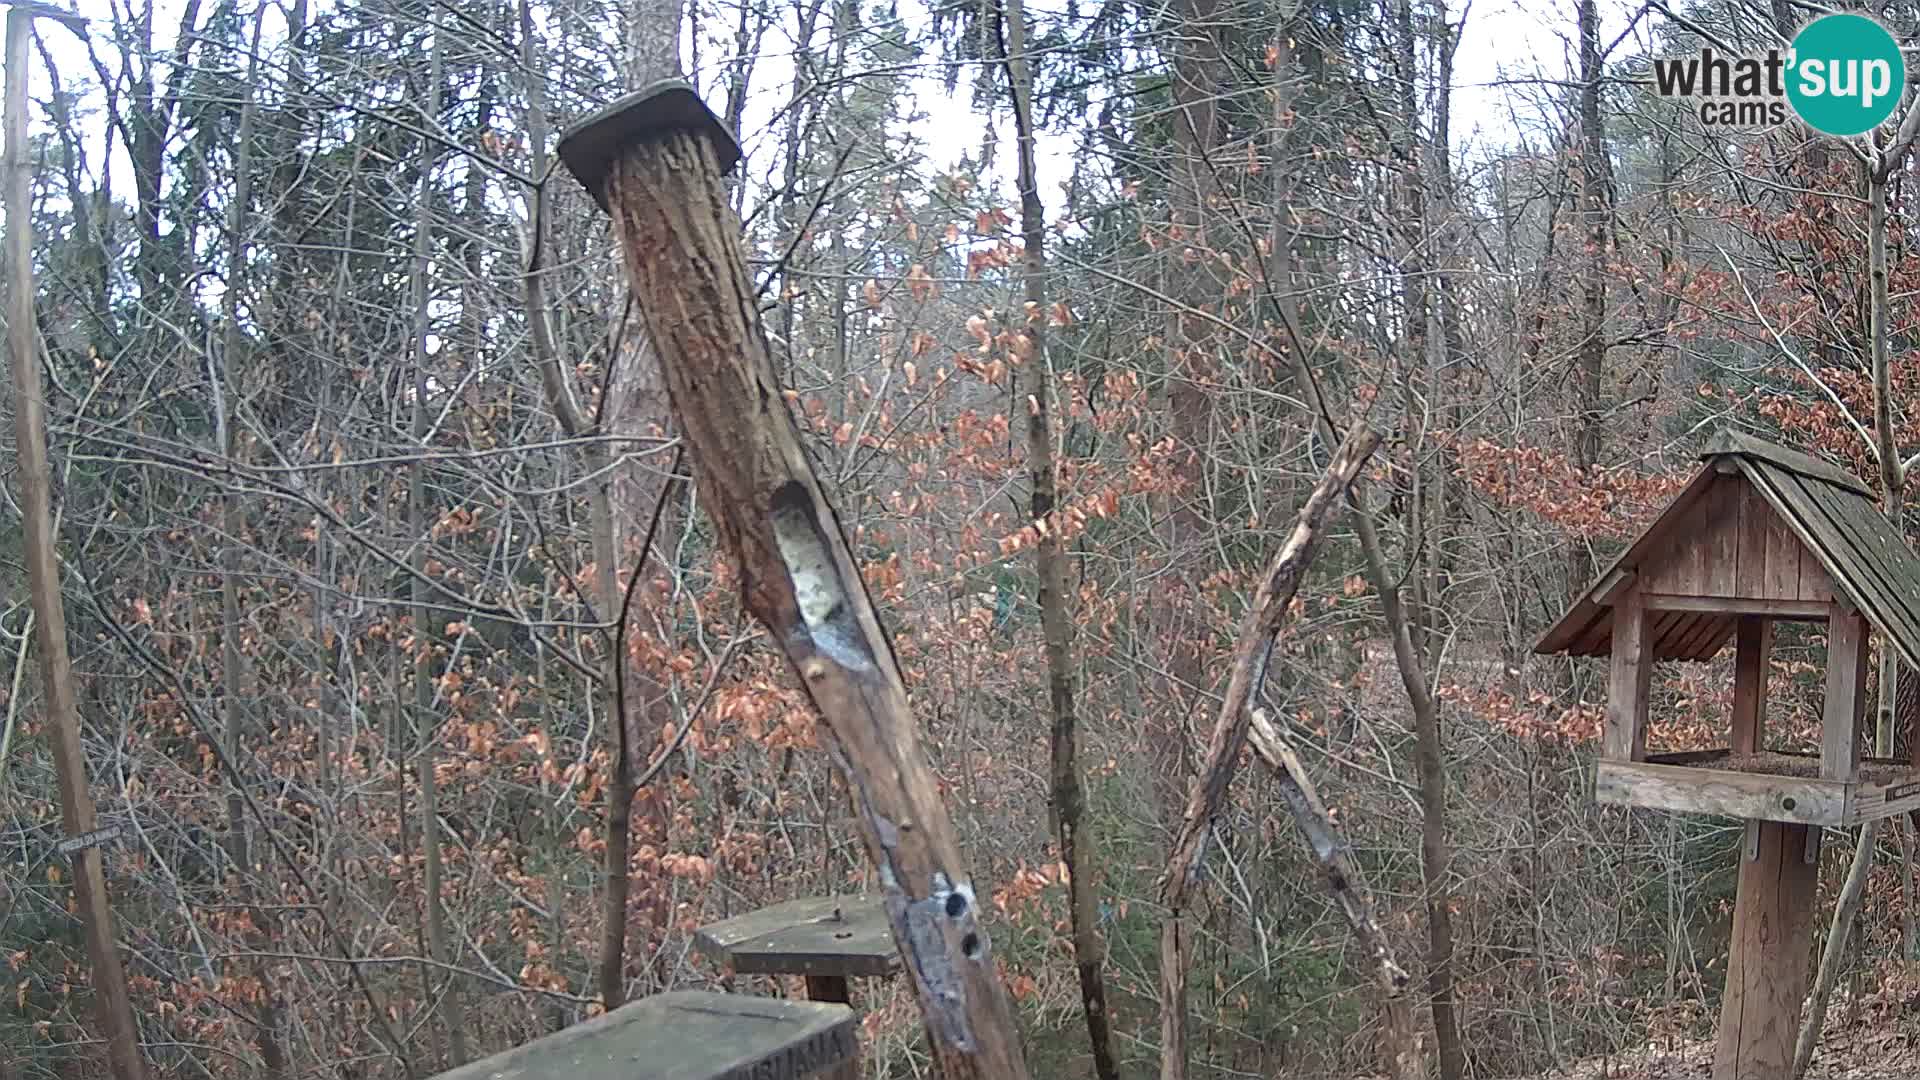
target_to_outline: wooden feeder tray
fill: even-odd
[[[1905,762],[1863,757],[1852,780],[1821,778],[1821,759],[1816,755],[1770,752],[1736,754],[1724,749],[1648,755],[1644,761],[1601,760],[1596,771],[1596,799],[1603,803],[1830,827],[1850,826],[1920,809],[1920,770]]]
[[[900,970],[900,959],[882,904],[877,897],[851,895],[797,899],[700,927],[694,936],[697,947],[716,960],[729,965],[736,974],[835,976],[840,977],[891,976]]]
[[[786,1080],[822,1075],[853,1059],[856,1043],[854,1014],[847,1006],[698,991],[678,991],[649,996],[591,1020],[442,1074],[437,1080]]]

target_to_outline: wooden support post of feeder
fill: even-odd
[[[613,219],[634,300],[658,358],[699,489],[720,545],[739,569],[744,605],[771,633],[832,734],[830,748],[852,792],[863,840],[876,869],[890,930],[924,1013],[934,1058],[950,1080],[1023,1080],[1028,1075],[1006,994],[998,976],[972,884],[933,772],[920,746],[899,670],[840,524],[809,462],[774,368],[740,238],[741,223],[730,206],[721,180],[741,156],[735,139],[684,82],[668,80],[627,96],[570,128],[558,147],[561,160]]]
[[[1751,858],[1743,844],[1725,986],[1714,1061],[1713,1080],[1789,1080],[1801,1010],[1806,993],[1817,866],[1806,858],[1810,838],[1819,829],[1801,824],[1766,821],[1748,824],[1758,840],[1758,858]]]
[[[832,1080],[853,1057],[856,1046],[854,1014],[846,1006],[700,991],[676,991],[642,998],[595,1018],[439,1075],[435,1080],[636,1080],[643,1077],[669,1077],[679,1080]]]
[[[857,977],[890,978],[900,970],[900,961],[880,898],[863,896],[831,896],[793,900],[699,927],[693,941],[703,952],[738,975],[802,975],[808,1000],[852,1004],[849,979]],[[858,1075],[858,1060],[843,1065],[833,1077],[851,1080]]]

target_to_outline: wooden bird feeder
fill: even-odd
[[[803,975],[808,999],[851,1005],[850,977],[891,977],[900,970],[900,959],[885,912],[879,897],[833,896],[793,900],[704,926],[695,931],[695,944],[706,954],[739,975]],[[855,1075],[855,1062],[842,1067],[845,1076]]]
[[[1741,818],[1748,823],[1713,1080],[1787,1080],[1805,988],[1820,828],[1849,826],[1920,809],[1920,741],[1909,732],[1910,759],[1901,761],[1860,756],[1870,634],[1880,633],[1883,653],[1920,669],[1920,561],[1881,512],[1866,484],[1821,460],[1736,433],[1723,433],[1702,456],[1704,465],[1678,496],[1535,645],[1538,653],[1610,657],[1606,724],[1595,780],[1599,802]],[[1725,747],[1682,753],[1647,752],[1651,669],[1656,660],[1710,660],[1731,641],[1736,649],[1732,720]],[[1779,620],[1826,623],[1828,652],[1819,755],[1777,753],[1766,748],[1766,693],[1773,628]]]
[[[438,1080],[794,1080],[830,1076],[855,1056],[855,1016],[846,1006],[697,991],[676,991],[647,997],[580,1024],[441,1074]]]

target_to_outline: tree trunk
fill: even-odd
[[[1580,338],[1576,367],[1577,422],[1572,456],[1575,467],[1584,471],[1599,465],[1604,426],[1602,392],[1607,348],[1605,338],[1608,219],[1607,187],[1608,163],[1600,100],[1600,83],[1603,75],[1598,33],[1597,0],[1577,0],[1577,12],[1580,58],[1581,203],[1586,257],[1580,285],[1581,295]],[[1590,551],[1576,538],[1569,551],[1569,596],[1588,586],[1596,570]]]
[[[1844,960],[1852,930],[1863,900],[1866,881],[1871,872],[1879,827],[1879,821],[1870,821],[1861,826],[1848,872],[1837,900],[1833,919],[1796,1042],[1791,1077],[1795,1080],[1805,1075],[1823,1031],[1827,1009]],[[1796,944],[1789,938],[1786,948]]]
[[[1051,419],[1052,374],[1046,329],[1049,318],[1044,213],[1037,186],[1033,116],[1033,79],[1027,56],[1023,0],[1007,0],[1005,58],[1018,142],[1018,179],[1024,247],[1023,270],[1026,317],[1018,331],[1031,343],[1018,385],[1025,390],[1031,521],[1040,534],[1034,555],[1053,724],[1050,745],[1052,799],[1060,856],[1066,867],[1072,942],[1095,1073],[1102,1080],[1117,1080],[1118,1068],[1112,1044],[1103,973],[1106,949],[1097,925],[1098,865],[1077,758],[1077,721],[1073,672],[1074,625],[1072,587],[1055,509],[1057,496]]]
[[[444,979],[439,992],[429,996],[430,1023],[445,1030],[451,1067],[466,1061],[466,1024],[458,980],[444,972],[451,959],[442,896],[441,830],[438,811],[437,764],[438,723],[434,685],[426,546],[432,533],[426,490],[429,379],[428,375],[430,322],[428,278],[432,262],[432,163],[439,154],[429,142],[422,164],[417,199],[412,280],[415,350],[411,431],[415,452],[423,456],[411,466],[409,477],[409,516],[414,540],[411,583],[413,724],[418,747],[417,770],[419,826],[422,849],[425,934],[430,967],[426,981],[430,988]],[[435,30],[430,63],[427,116],[438,118],[442,72],[442,31]]]
[[[1362,494],[1355,492],[1355,520],[1371,584],[1380,596],[1397,667],[1414,715],[1419,792],[1422,815],[1421,853],[1425,903],[1428,916],[1428,983],[1442,1080],[1460,1080],[1465,1074],[1465,1060],[1454,999],[1453,957],[1454,951],[1450,895],[1450,855],[1446,835],[1446,780],[1437,704],[1431,692],[1427,676],[1412,643],[1409,621],[1393,579],[1389,577],[1378,534]]]
[[[30,166],[27,158],[29,46],[35,14],[54,15],[49,9],[14,7],[7,14],[5,65],[6,256],[9,270],[8,336],[13,384],[19,503],[37,651],[44,682],[44,708],[59,789],[62,828],[69,838],[90,833],[97,823],[87,774],[60,582],[51,503],[51,482],[32,265]],[[89,843],[72,856],[73,895],[91,967],[94,1007],[106,1040],[111,1070],[116,1080],[144,1080],[146,1073],[117,944],[99,845]]]
[[[1180,819],[1192,766],[1189,720],[1206,688],[1196,613],[1198,594],[1191,568],[1205,550],[1205,520],[1197,508],[1205,498],[1204,455],[1208,438],[1208,395],[1202,385],[1210,368],[1211,324],[1194,314],[1212,300],[1205,266],[1212,196],[1216,190],[1213,156],[1219,130],[1218,103],[1223,66],[1217,37],[1221,24],[1219,0],[1180,0],[1168,32],[1173,37],[1171,91],[1174,107],[1169,116],[1174,154],[1171,213],[1171,288],[1184,307],[1171,314],[1166,399],[1169,428],[1178,445],[1170,466],[1180,489],[1167,500],[1167,580],[1155,584],[1148,622],[1164,656],[1162,708],[1148,717],[1146,737],[1152,783],[1162,824],[1170,828]]]
[[[216,441],[231,467],[244,456],[229,414],[228,396],[240,397],[236,368],[244,343],[240,320],[240,300],[245,287],[253,160],[252,150],[257,112],[258,54],[261,20],[256,12],[234,158],[235,183],[230,206],[227,243],[228,272],[222,299],[223,336],[219,355],[209,371],[209,388],[214,397]],[[230,489],[223,496],[221,660],[225,712],[224,753],[238,765],[246,720],[245,700],[249,690],[241,644],[240,550],[245,532],[245,512],[238,494]],[[257,958],[250,964],[261,991],[255,1010],[256,1041],[265,1077],[276,1078],[284,1074],[285,1054],[280,1042],[280,1003],[268,960]],[[238,889],[251,900],[257,892],[245,804],[238,786],[228,790],[227,852]],[[259,954],[273,949],[276,935],[273,912],[255,903],[249,909],[248,947]]]

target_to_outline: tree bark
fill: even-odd
[[[1190,791],[1185,812],[1158,885],[1164,911],[1160,944],[1162,1080],[1184,1080],[1187,1074],[1186,1013],[1187,975],[1191,946],[1185,918],[1189,897],[1200,875],[1206,841],[1225,798],[1247,738],[1250,716],[1248,707],[1264,676],[1273,644],[1319,544],[1322,524],[1335,499],[1351,484],[1380,441],[1379,434],[1357,423],[1335,454],[1326,471],[1298,513],[1293,529],[1269,566],[1239,631],[1225,695],[1218,712],[1204,764]]]
[[[1024,325],[1017,330],[1031,343],[1019,381],[1026,401],[1030,517],[1040,536],[1034,553],[1052,720],[1050,751],[1053,812],[1061,858],[1066,866],[1072,943],[1095,1074],[1102,1080],[1118,1080],[1118,1067],[1112,1044],[1104,981],[1105,946],[1097,924],[1098,866],[1077,759],[1077,721],[1073,667],[1074,623],[1071,579],[1054,509],[1057,499],[1051,416],[1052,376],[1046,329],[1049,318],[1044,214],[1036,177],[1032,71],[1028,63],[1023,0],[1005,0],[1006,40],[1004,52],[1017,136],[1018,173],[1023,239]]]
[[[1600,99],[1600,82],[1603,74],[1598,35],[1597,0],[1577,0],[1577,18],[1580,57],[1581,205],[1586,257],[1580,281],[1581,300],[1580,337],[1576,365],[1577,425],[1573,442],[1573,464],[1582,471],[1599,464],[1603,431],[1602,391],[1607,348],[1605,338],[1608,219],[1607,180],[1609,171]],[[1591,553],[1576,539],[1569,548],[1569,595],[1585,587],[1596,572]]]
[[[1181,0],[1167,32],[1171,37],[1171,139],[1175,152],[1170,211],[1172,293],[1184,305],[1170,315],[1166,401],[1168,426],[1178,446],[1169,466],[1181,489],[1167,499],[1167,579],[1154,584],[1148,622],[1164,656],[1163,707],[1149,715],[1146,732],[1155,802],[1162,824],[1172,829],[1183,810],[1193,762],[1188,726],[1205,684],[1195,606],[1199,595],[1189,568],[1205,549],[1205,520],[1198,507],[1205,497],[1204,453],[1208,439],[1209,398],[1204,386],[1210,368],[1211,324],[1198,315],[1215,296],[1205,273],[1210,208],[1216,188],[1213,158],[1220,126],[1218,105],[1222,76],[1220,0]]]

